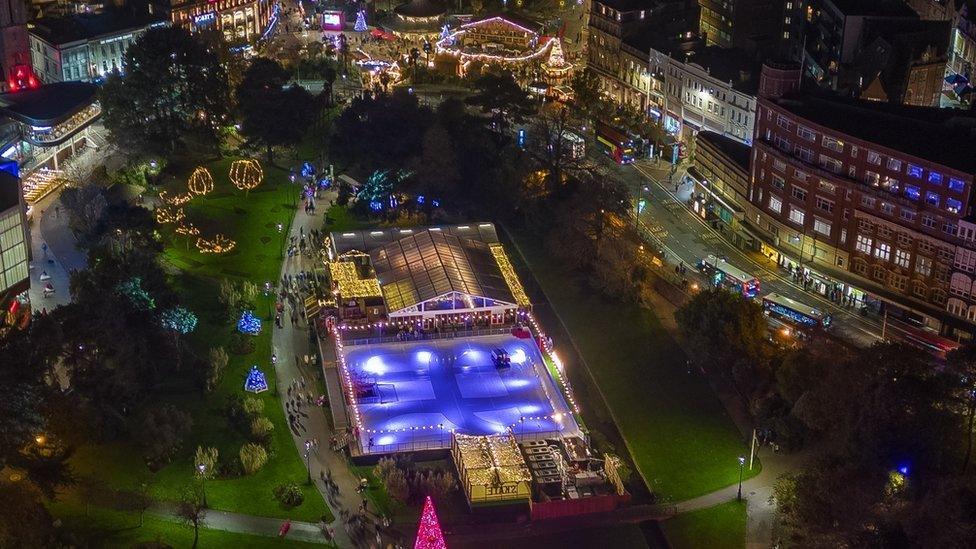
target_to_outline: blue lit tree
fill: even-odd
[[[264,373],[256,366],[252,366],[245,381],[244,386],[245,391],[255,393],[259,393],[268,390],[268,384]]]
[[[366,17],[365,10],[359,10],[357,13],[357,18],[353,29],[357,32],[364,32],[369,29],[366,21]]]
[[[262,322],[254,315],[252,311],[244,311],[238,321],[237,328],[239,332],[251,335],[256,335],[261,332]]]
[[[121,283],[117,287],[118,292],[129,300],[136,309],[144,311],[154,309],[155,305],[154,299],[141,285],[141,277],[134,277]]]
[[[395,209],[399,203],[394,190],[411,173],[403,170],[375,170],[356,194],[356,203],[361,207],[365,206],[372,212],[377,213]]]

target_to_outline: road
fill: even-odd
[[[668,179],[668,164],[644,160],[625,166],[617,165],[603,159],[600,167],[619,178],[633,191],[635,203],[639,196],[646,199],[646,205],[640,215],[640,222],[659,238],[665,251],[665,260],[670,264],[685,263],[691,275],[698,260],[710,254],[726,258],[730,264],[747,272],[761,281],[763,295],[773,292],[813,306],[832,315],[834,319],[832,334],[856,346],[867,346],[881,339],[883,323],[874,316],[863,317],[856,308],[842,306],[813,291],[806,290],[773,261],[759,253],[741,249],[730,242],[718,231],[688,208],[686,202],[692,191],[689,184],[676,188]],[[672,179],[680,182],[683,170],[679,169]]]

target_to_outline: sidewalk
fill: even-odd
[[[332,511],[335,519],[331,525],[336,532],[336,540],[340,547],[354,547],[358,545],[347,534],[342,519],[342,510],[352,515],[356,514],[363,498],[356,492],[360,479],[354,475],[344,454],[333,452],[328,446],[333,433],[328,423],[325,409],[304,405],[300,408],[308,417],[299,417],[305,429],[291,432],[300,457],[304,458],[306,440],[318,439],[319,447],[309,455],[309,466],[313,481]],[[291,400],[288,390],[294,380],[306,380],[306,392],[311,392],[317,398],[315,382],[319,374],[313,370],[321,367],[317,360],[309,369],[304,366],[302,357],[307,354],[317,354],[317,350],[309,347],[309,328],[304,320],[299,320],[299,326],[292,326],[290,320],[290,308],[286,302],[282,322],[282,328],[274,328],[273,345],[279,362],[275,368],[282,406],[286,407],[285,414],[289,414],[286,404]],[[302,228],[307,235],[312,229],[322,230],[324,226],[324,212],[335,193],[329,192],[316,202],[318,212],[310,216],[301,208],[297,211],[289,235],[299,236]],[[283,260],[281,275],[295,274],[304,270],[311,271],[316,260],[297,255]],[[339,489],[338,497],[330,498],[324,482],[319,479],[322,471],[330,471]],[[389,537],[384,537],[384,543],[390,543]],[[274,323],[269,321],[268,326],[274,327]],[[376,509],[368,509],[375,514]],[[367,533],[367,539],[373,538]]]
[[[30,274],[31,282],[29,295],[33,310],[41,312],[48,311],[70,302],[71,298],[69,290],[70,271],[85,268],[87,261],[85,255],[76,248],[76,240],[67,224],[68,215],[60,205],[60,198],[53,194],[35,204],[30,233],[32,256],[30,264]],[[44,297],[43,289],[46,283],[50,283],[56,292],[49,297]]]
[[[277,537],[284,520],[280,519],[264,517],[207,509],[201,527],[230,532],[271,537]],[[299,541],[324,544],[325,542],[319,525],[307,522],[291,521],[285,540]],[[176,521],[180,520],[176,513],[175,506],[166,505],[152,509],[148,513],[169,520]]]

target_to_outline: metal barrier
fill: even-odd
[[[462,338],[495,335],[510,335],[514,326],[508,326],[495,328],[453,331],[429,332],[419,335],[414,335],[409,337],[387,336],[364,338],[353,338],[347,339],[344,335],[342,342],[344,346],[348,346],[387,343],[406,343],[418,341],[423,341]]]

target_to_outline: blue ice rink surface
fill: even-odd
[[[363,452],[372,453],[417,449],[409,446],[448,447],[452,429],[464,434],[481,435],[504,433],[510,428],[518,436],[546,433],[553,436],[578,434],[579,429],[556,384],[549,374],[533,339],[518,339],[510,334],[467,338],[351,346],[345,348],[346,365],[361,387],[375,386],[373,396],[359,400],[359,409],[366,432],[361,438]],[[511,358],[511,368],[497,369],[490,354],[496,348],[505,349]]]

